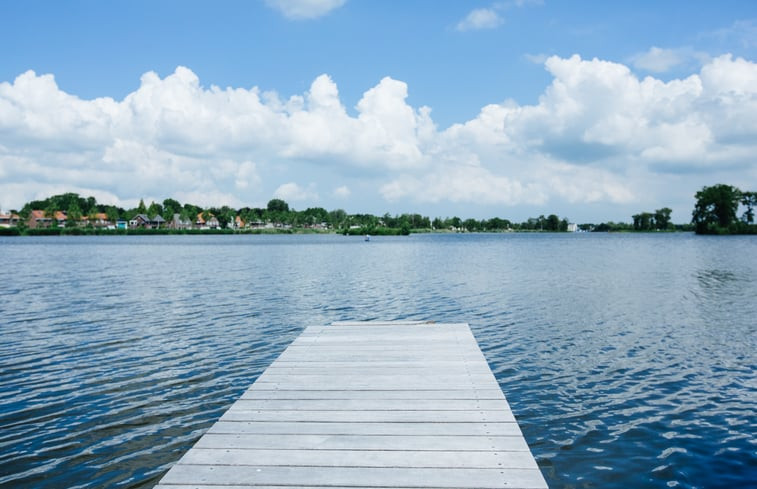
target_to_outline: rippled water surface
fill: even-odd
[[[504,235],[422,235],[364,240],[339,236],[181,236],[0,238],[4,269],[0,286],[0,487],[151,487],[306,326],[348,319],[428,319],[469,323],[506,395],[551,488],[757,487],[757,237],[699,237],[687,234],[642,235],[588,234],[508,234]]]

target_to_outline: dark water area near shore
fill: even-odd
[[[332,235],[247,236],[0,237],[4,268],[0,285],[0,488],[150,488],[306,326],[340,320],[415,319],[469,323],[551,488],[718,488],[757,487],[757,236],[708,237],[667,232],[663,234],[448,234],[363,238]]]

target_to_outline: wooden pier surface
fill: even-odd
[[[420,322],[339,322],[328,326],[308,327],[258,379],[203,437],[171,468],[156,487],[160,489],[261,488],[506,488],[539,489],[547,487],[502,393],[467,324],[432,324]]]

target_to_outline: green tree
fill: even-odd
[[[140,199],[136,212],[138,214],[145,214],[147,213],[147,209],[144,203],[143,199]]]
[[[634,222],[633,225],[633,229],[637,231],[648,231],[654,229],[655,217],[652,213],[644,212],[632,216]]]
[[[182,208],[179,213],[179,217],[183,225],[188,225],[189,229],[195,226],[196,218],[196,214],[191,214],[184,208]]]
[[[91,212],[95,211],[96,213],[97,203],[95,197],[90,196],[86,200],[86,207],[82,208],[83,213],[84,211],[88,216]]]
[[[474,232],[478,230],[478,223],[475,219],[469,218],[462,222],[463,227],[469,232]]]
[[[281,199],[276,198],[270,200],[267,205],[267,210],[272,213],[284,213],[289,211],[289,205],[285,201]]]
[[[223,229],[227,229],[236,216],[236,211],[227,206],[223,206],[220,208],[211,208],[208,215],[215,216],[218,221],[221,228]]]
[[[302,212],[302,223],[312,226],[322,223],[327,223],[329,219],[329,215],[327,211],[323,208],[319,207],[309,208]]]
[[[732,225],[736,223],[736,217],[738,208],[742,195],[741,191],[735,187],[723,184],[718,184],[710,187],[704,186],[695,196],[697,200],[692,216],[692,222],[695,226],[696,234],[720,234],[733,232]]]
[[[757,192],[747,191],[749,192],[742,192],[741,199],[741,204],[745,206],[746,210],[742,216],[743,221],[748,224],[752,224],[754,221],[754,207],[757,207]]]
[[[93,227],[96,221],[97,221],[97,217],[98,211],[96,207],[92,207],[88,213],[87,214],[87,227]]]
[[[51,219],[51,227],[56,228],[58,227],[58,223],[56,217],[57,208],[53,202],[54,201],[50,201],[45,209],[44,213],[45,217]]]
[[[193,224],[197,221],[198,216],[203,210],[202,208],[188,203],[184,203],[183,209],[189,217],[189,219]]]
[[[329,221],[332,227],[337,228],[344,227],[346,224],[347,216],[346,212],[342,209],[337,209],[329,212]]]
[[[114,225],[115,225],[117,220],[119,219],[120,215],[117,207],[113,206],[108,206],[106,213],[108,220]]]
[[[168,220],[172,219],[174,214],[180,214],[182,210],[181,204],[176,200],[171,198],[163,199],[163,213],[164,213],[163,217]]]
[[[554,214],[550,214],[546,219],[546,221],[544,224],[544,229],[548,231],[559,231],[560,221],[558,216]]]
[[[149,207],[146,212],[146,213],[150,219],[153,219],[158,215],[162,214],[163,210],[162,206],[156,202],[152,201]]]
[[[670,227],[671,223],[671,217],[672,209],[665,207],[664,208],[656,210],[654,216],[655,225],[656,229],[661,230],[666,230]]]
[[[490,219],[485,222],[484,226],[487,231],[499,231],[506,230],[511,227],[510,221],[496,217]]]
[[[72,200],[67,210],[66,222],[68,227],[76,227],[81,220],[83,215],[82,209],[81,208],[76,200]]]

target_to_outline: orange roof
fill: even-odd
[[[108,221],[108,219],[107,214],[103,213],[95,213],[92,217],[97,221]],[[88,222],[90,218],[90,216],[83,216],[81,219],[82,222]]]
[[[45,212],[42,210],[32,210],[31,213],[30,217],[34,219],[43,219],[47,216],[45,216]]]
[[[66,220],[67,218],[66,214],[61,211],[55,211],[55,219],[60,220]]]

